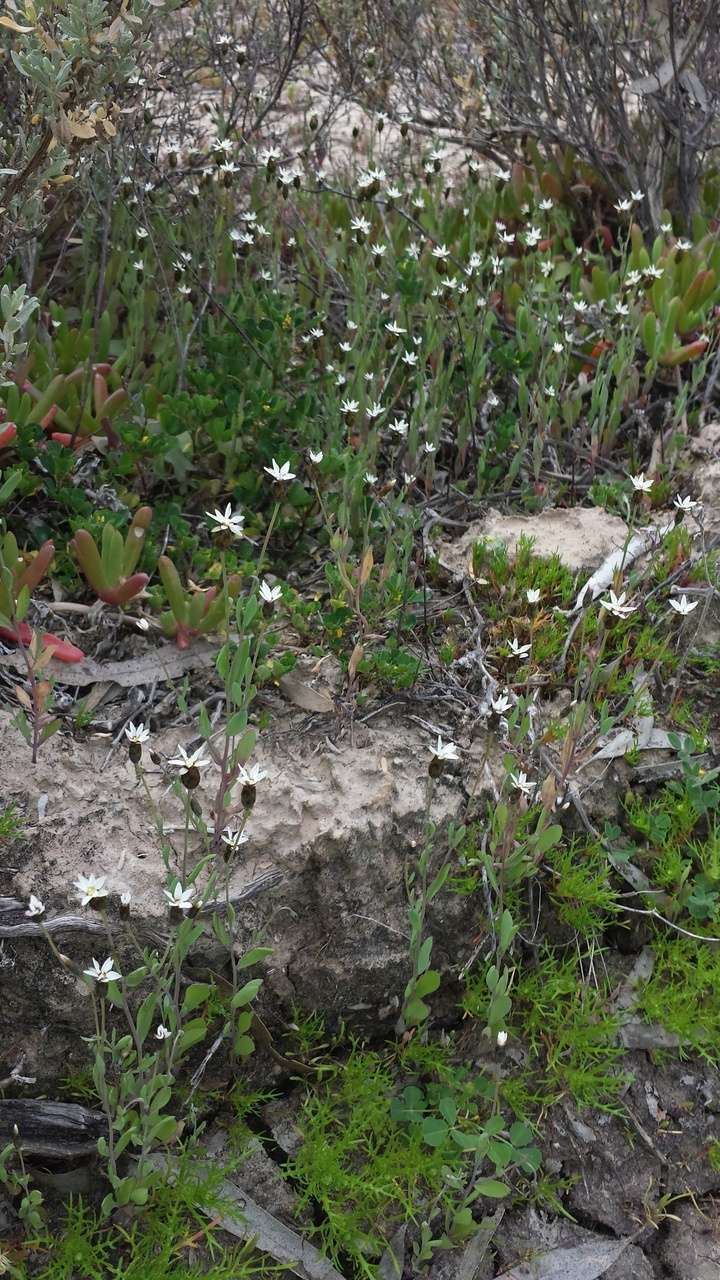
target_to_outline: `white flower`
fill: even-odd
[[[694,610],[698,605],[700,601],[689,601],[684,593],[680,600],[674,599],[669,600],[670,607],[682,616],[686,616]]]
[[[585,313],[588,309],[588,304],[584,300],[580,299],[573,300],[573,306],[575,311],[581,314]]]
[[[614,314],[621,316],[627,316],[629,313],[629,307],[618,299],[614,301],[613,310]]]
[[[509,776],[514,788],[529,796],[534,792],[534,784],[528,780],[526,773],[521,771],[516,774],[512,773]]]
[[[92,963],[92,968],[84,970],[84,974],[99,983],[108,983],[121,978],[121,974],[113,968],[114,960],[109,957],[100,965],[94,957]]]
[[[540,268],[541,272],[546,279],[553,270],[553,264],[552,260],[547,260],[540,263]]]
[[[156,1029],[155,1034],[155,1038],[160,1041],[163,1041],[171,1036],[171,1031],[161,1023]]]
[[[673,229],[671,222],[667,222],[660,223],[660,230],[665,234],[671,234]]]
[[[650,278],[655,279],[661,278],[664,273],[664,268],[661,268],[654,265],[651,265],[643,269],[643,275]]]
[[[224,513],[217,508],[214,512],[206,511],[205,514],[214,522],[215,526],[212,531],[215,534],[228,531],[234,536],[240,538],[244,536],[243,526],[245,518],[238,512],[233,512],[231,504],[227,503]]]
[[[264,601],[269,604],[273,604],[281,598],[282,594],[282,590],[280,586],[273,586],[264,579],[259,588],[259,594]]]
[[[635,203],[641,202],[644,198],[644,193],[638,189],[637,191],[631,191],[630,196],[631,200]]]
[[[498,397],[492,390],[487,394],[486,404],[488,408],[494,408],[498,406],[500,402]]]
[[[543,211],[550,211],[553,207],[553,201],[549,198],[545,198],[539,202],[539,208]]]
[[[608,600],[600,600],[601,607],[619,618],[625,618],[631,615],[635,611],[637,606],[627,601],[626,593],[622,592],[618,597],[611,588]]]
[[[401,437],[406,437],[408,430],[408,424],[406,419],[402,418],[396,418],[394,422],[389,425],[389,430]]]
[[[391,321],[384,326],[387,332],[394,336],[400,336],[406,334],[407,330],[397,325],[396,321]]]
[[[509,245],[515,242],[515,234],[510,232],[502,231],[499,235],[500,240],[505,244]]]
[[[248,841],[249,837],[246,831],[242,830],[234,830],[229,826],[224,829],[221,837],[222,841],[230,848],[235,851]]]
[[[425,454],[431,455],[435,453],[437,449],[437,445],[429,441],[425,441],[423,447]]]
[[[528,247],[535,247],[542,237],[542,232],[539,228],[532,226],[525,234],[525,240]]]
[[[121,905],[124,907],[128,907],[131,902],[131,893],[128,891],[122,891],[120,898]]]
[[[632,206],[632,201],[626,198],[621,200],[613,206],[619,212],[627,212],[631,210]]]
[[[692,247],[692,242],[689,240],[683,238],[679,238],[676,243],[676,249],[683,251],[689,251]]]
[[[171,906],[183,912],[187,912],[192,908],[195,896],[195,889],[192,885],[184,889],[178,880],[172,892],[168,890],[164,890],[164,894],[170,905]]]
[[[375,402],[367,406],[365,411],[367,419],[374,420],[384,413],[385,411],[382,405],[379,401],[375,401]]]
[[[523,657],[529,654],[531,650],[531,644],[521,644],[514,638],[508,642],[511,655],[515,657]]]
[[[637,473],[639,474],[629,476],[634,490],[638,492],[649,492],[653,486],[653,482],[652,478],[646,478],[644,472]]]
[[[366,472],[364,478],[367,483],[372,486],[377,483],[378,477],[370,472]]]
[[[635,286],[640,282],[641,274],[638,270],[631,270],[626,275],[624,283],[629,286]]]
[[[280,466],[273,457],[270,467],[264,467],[265,472],[269,474],[276,483],[285,483],[290,481],[295,478],[295,473],[290,472],[290,463],[287,461]]]
[[[371,228],[371,223],[361,216],[353,218],[350,225],[352,230],[357,233],[368,234]]]
[[[529,604],[533,604],[537,603],[540,599],[541,593],[539,589],[526,589],[526,598]]]
[[[359,407],[359,402],[351,399],[346,399],[341,402],[340,411],[343,414],[356,413]]]
[[[149,739],[150,735],[149,729],[142,723],[136,725],[131,721],[125,726],[124,733],[128,741],[134,743],[141,744],[145,742]]]
[[[421,250],[421,246],[416,242],[411,242],[406,249],[406,254],[410,259],[415,260],[419,258]]]
[[[370,245],[371,252],[377,257],[383,257],[387,251],[387,245],[382,242],[375,242]]]
[[[43,902],[33,894],[31,893],[28,904],[28,908],[24,913],[26,917],[36,917],[40,916],[44,913],[45,909]]]
[[[172,767],[184,772],[194,767],[200,769],[210,766],[211,761],[204,756],[205,747],[202,745],[192,752],[188,754],[183,745],[178,745],[175,756],[169,759],[168,764]]]
[[[265,769],[260,764],[254,764],[246,768],[242,766],[239,768],[238,779],[244,785],[257,786],[258,783],[266,779],[268,775]]]
[[[701,504],[689,496],[682,497],[678,494],[673,500],[673,504],[677,510],[681,511],[688,512],[700,507]]]
[[[403,477],[405,485],[409,487],[415,482],[416,476],[410,473],[405,472]]]
[[[508,1038],[508,1034],[506,1030],[502,1030],[497,1033],[496,1042],[497,1046],[501,1048],[505,1046],[507,1042]]]
[[[105,876],[86,876],[81,874],[73,884],[81,896],[81,905],[84,906],[89,904],[93,900],[107,897],[108,891],[105,887]]]
[[[553,386],[549,385],[544,387],[544,390],[546,395],[550,398],[555,398],[557,394],[557,390]]]
[[[443,260],[449,258],[449,251],[445,243],[433,246],[432,251],[432,256],[439,260]]]
[[[418,355],[414,352],[405,352],[401,358],[402,362],[406,364],[409,367],[415,367],[418,363]]]
[[[553,352],[558,355],[564,351],[564,345],[559,341],[553,342],[552,348]]]
[[[458,748],[454,743],[450,742],[444,743],[439,734],[435,747],[431,750],[435,759],[442,760],[455,761],[459,760]]]
[[[498,715],[502,715],[513,706],[512,699],[511,699],[506,691],[499,695],[491,701],[492,710]]]
[[[312,339],[317,340],[321,339],[324,335],[324,330],[320,327],[314,327],[309,330],[309,335]]]
[[[322,462],[324,455],[322,450],[316,452],[311,449],[308,452],[310,460],[313,464],[318,464]]]

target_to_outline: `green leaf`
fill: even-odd
[[[508,1194],[509,1188],[498,1180],[489,1179],[480,1179],[475,1185],[474,1189],[478,1195],[496,1199],[503,1198]]]
[[[182,1003],[181,1012],[184,1014],[191,1012],[207,1001],[212,991],[212,985],[208,983],[198,982],[190,985],[187,989]]]
[[[255,1050],[255,1042],[251,1037],[245,1034],[239,1034],[235,1039],[233,1048],[235,1053],[241,1057],[247,1057]]]
[[[408,1003],[404,1011],[405,1022],[410,1026],[419,1026],[429,1015],[430,1011],[429,1006],[419,999],[412,998]]]
[[[168,1142],[176,1135],[177,1129],[177,1123],[174,1117],[170,1116],[164,1116],[155,1123],[151,1129],[149,1136],[151,1141]]]
[[[440,985],[440,974],[434,970],[429,970],[418,978],[414,986],[414,997],[422,997],[432,993],[438,989]]]
[[[125,981],[127,987],[132,989],[138,986],[148,974],[148,970],[147,966],[143,965],[130,972],[131,973],[126,976]]]
[[[438,1117],[429,1116],[424,1119],[421,1127],[423,1139],[428,1145],[435,1148],[443,1145],[447,1138],[449,1130],[446,1122]]]
[[[514,1147],[521,1147],[525,1146],[533,1140],[533,1132],[528,1125],[520,1121],[514,1122],[509,1131],[509,1138]]]
[[[137,1015],[137,1030],[139,1039],[142,1045],[145,1041],[157,1009],[158,999],[157,993],[153,990],[145,999],[140,1006]]]
[[[512,916],[509,910],[505,909],[502,914],[499,927],[499,945],[502,952],[506,951],[513,937],[514,927]]]
[[[438,1103],[438,1107],[442,1115],[449,1125],[453,1125],[457,1117],[457,1107],[453,1098],[449,1096],[443,1096]]]
[[[563,833],[561,825],[551,825],[536,833],[533,839],[533,848],[536,858],[541,856],[560,841]]]
[[[427,937],[421,946],[418,955],[417,969],[419,974],[425,973],[429,965],[433,944],[433,937]]]
[[[178,1052],[183,1054],[205,1037],[207,1029],[206,1021],[202,1018],[196,1018],[187,1023],[183,1030],[179,1039]]]
[[[263,979],[252,979],[236,992],[231,1000],[231,1008],[235,1010],[251,1002],[256,996],[262,984]]]
[[[264,947],[257,947],[252,949],[243,956],[237,964],[237,969],[242,970],[248,968],[264,959],[268,956],[272,955],[272,948]]]

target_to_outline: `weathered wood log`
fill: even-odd
[[[65,1159],[93,1154],[97,1151],[97,1139],[107,1134],[107,1125],[104,1115],[77,1104],[28,1099],[0,1099],[0,1147],[14,1140],[24,1154],[53,1159]],[[14,1133],[16,1127],[19,1137]]]
[[[95,919],[90,912],[80,915],[65,915],[43,918],[42,923],[25,917],[26,904],[16,899],[2,897],[0,901],[0,939],[11,939],[25,937],[43,937],[46,931],[52,935],[63,933],[100,934],[107,936],[106,926],[101,920]],[[281,883],[284,877],[278,872],[266,872],[230,898],[231,905],[240,908],[258,896]],[[150,926],[141,920],[133,925],[145,940],[155,944],[164,943],[170,932],[162,929],[160,923],[155,927]],[[202,904],[198,912],[200,918],[208,918],[215,914],[224,915],[227,910],[227,904],[221,900]],[[122,921],[117,921],[116,927],[122,930]]]

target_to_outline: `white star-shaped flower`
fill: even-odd
[[[84,906],[89,904],[93,900],[107,897],[108,891],[105,887],[105,876],[87,876],[80,874],[73,884],[81,896],[81,905]]]
[[[200,769],[210,766],[211,761],[204,756],[205,749],[204,744],[189,754],[182,745],[178,745],[175,756],[169,759],[168,764],[181,772],[185,772],[194,767]]]
[[[142,744],[148,740],[150,736],[150,730],[142,723],[136,725],[131,721],[125,726],[124,733],[128,741],[133,743]]]
[[[281,465],[273,458],[270,467],[264,467],[265,472],[269,474],[276,483],[286,483],[295,478],[295,473],[290,472],[290,464],[288,460]]]
[[[28,904],[28,909],[24,912],[25,916],[31,918],[40,916],[44,914],[45,908],[43,902],[33,894],[31,893]]]
[[[179,880],[172,891],[164,890],[164,894],[171,907],[173,907],[183,912],[189,911],[193,907],[195,896],[195,889],[192,885],[184,890]]]
[[[282,598],[282,590],[280,586],[273,586],[264,579],[259,588],[259,593],[264,602],[269,604],[273,604]]]
[[[692,612],[698,605],[700,601],[690,601],[684,593],[680,599],[670,599],[669,604],[672,609],[682,616],[686,616]]]
[[[443,742],[442,737],[438,735],[437,741],[432,751],[433,757],[438,760],[455,761],[459,760],[459,755],[457,746],[451,742]]]
[[[109,957],[100,965],[97,960],[93,958],[92,963],[92,968],[83,971],[85,975],[99,983],[106,984],[110,982],[121,978],[121,974],[113,968],[114,962],[111,956]]]
[[[625,591],[618,595],[611,589],[609,593],[609,598],[600,602],[601,607],[615,616],[622,618],[628,617],[636,610],[637,606],[628,601]]]
[[[522,644],[517,641],[518,640],[514,638],[509,641],[509,647],[511,655],[515,657],[522,657],[527,656],[530,652],[532,647],[530,643],[526,644]]]
[[[240,538],[244,536],[244,517],[237,511],[233,512],[231,504],[227,503],[224,513],[218,509],[213,512],[207,511],[205,513],[214,524],[212,531],[214,535],[223,532],[229,532],[234,536]]]

